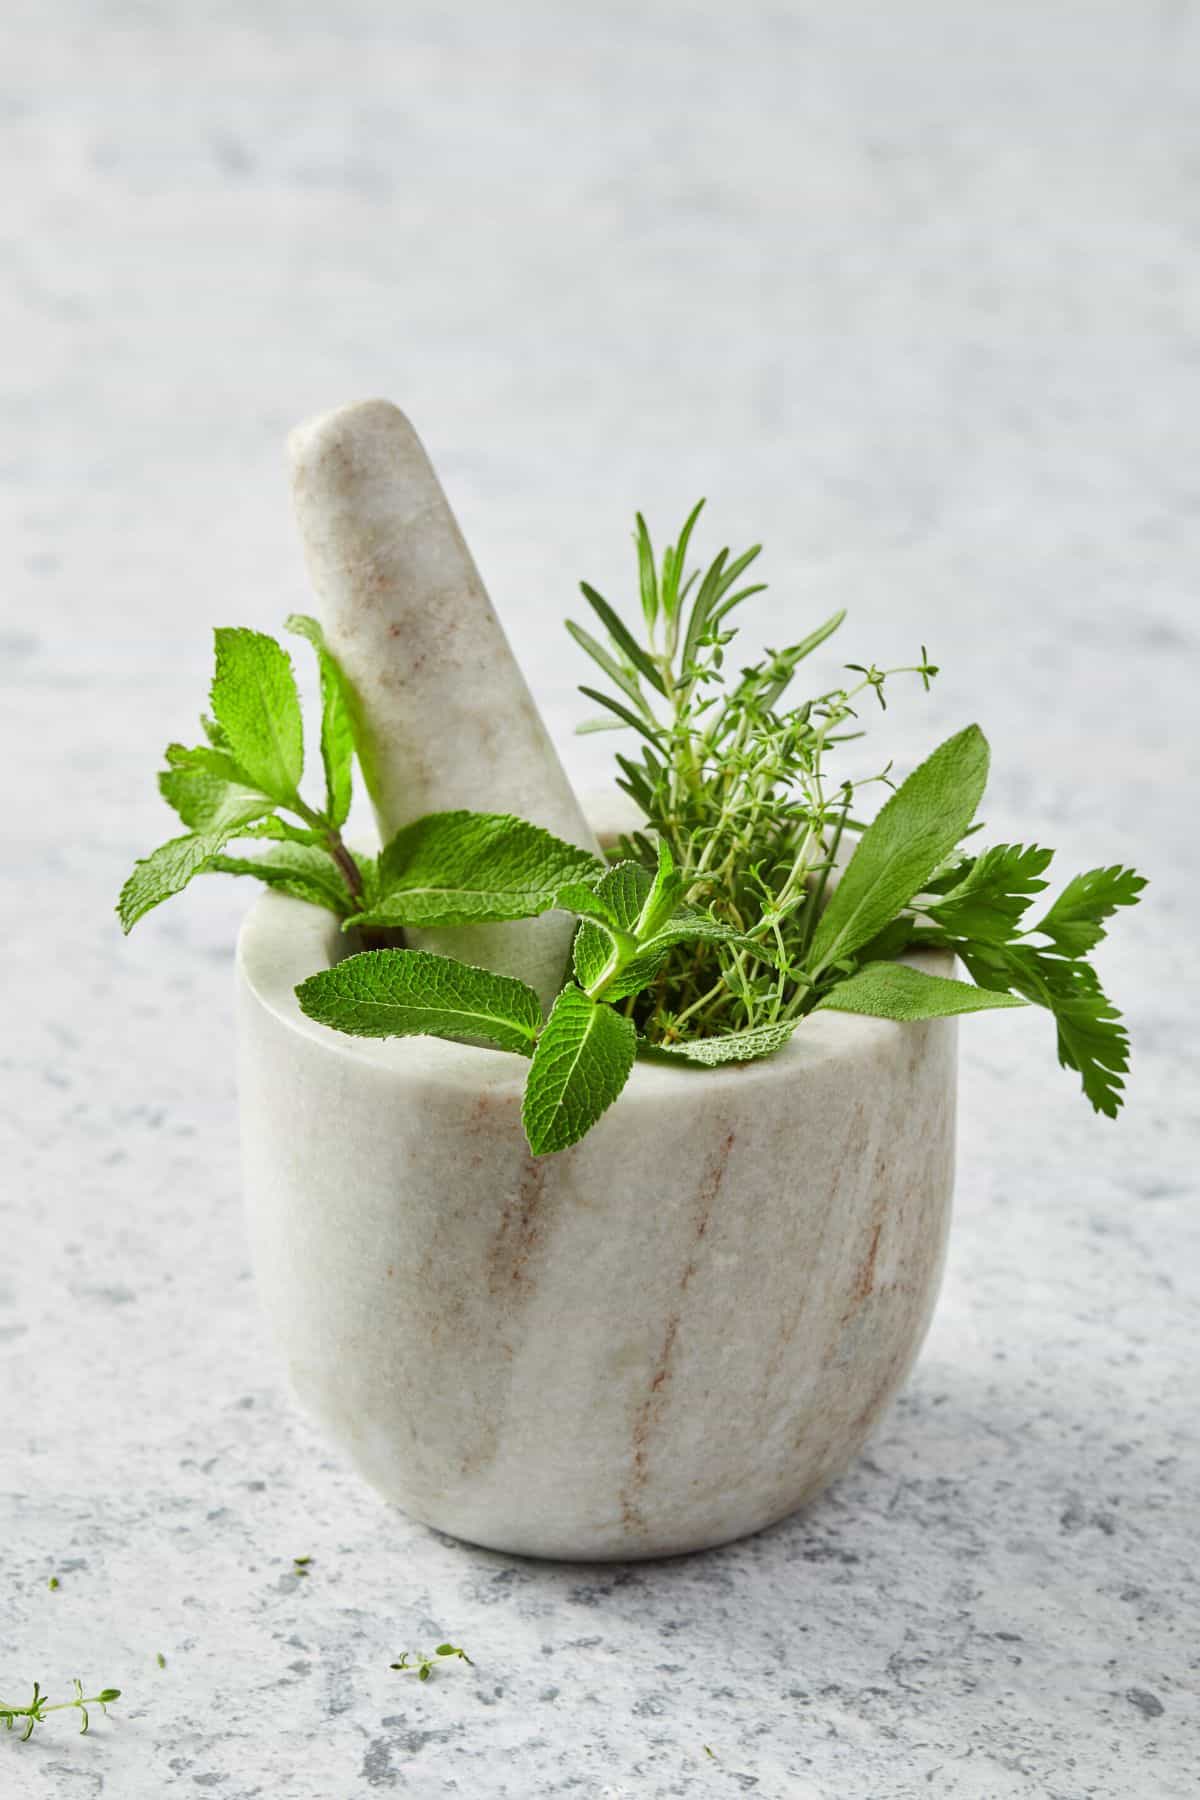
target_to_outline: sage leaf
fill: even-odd
[[[303,769],[303,731],[299,698],[289,655],[272,637],[246,628],[218,628],[215,633],[216,668],[211,691],[211,709],[233,756],[249,782],[282,804],[294,805]]]
[[[899,1021],[916,1021],[999,1008],[1024,1006],[1025,1002],[1017,995],[985,988],[946,977],[935,976],[906,964],[882,961],[871,963],[838,984],[819,1001],[814,1011],[837,1011]]]
[[[557,996],[536,1048],[526,1084],[522,1114],[525,1133],[533,1154],[539,1156],[565,1149],[580,1140],[621,1093],[634,1062],[637,1039],[634,1024],[603,1003],[592,1000],[578,988],[570,984]]]
[[[808,971],[814,976],[868,942],[909,902],[968,829],[986,785],[989,755],[985,737],[973,724],[938,747],[896,790],[867,829],[817,924],[807,958]]]
[[[776,1052],[790,1040],[800,1021],[790,1020],[755,1027],[742,1031],[670,1044],[639,1042],[638,1057],[675,1063],[685,1062],[708,1067],[756,1060]]]
[[[340,827],[348,817],[352,794],[352,766],[354,743],[349,706],[341,670],[329,649],[319,622],[309,615],[291,614],[286,621],[286,629],[306,639],[313,646],[318,659],[322,708],[320,741],[326,793],[326,814],[334,826]]]
[[[303,1013],[318,1022],[348,1035],[384,1038],[429,1034],[461,1043],[483,1039],[503,1050],[530,1057],[542,1020],[537,994],[523,982],[424,951],[391,949],[362,952],[310,977],[295,989]]]
[[[551,909],[560,890],[569,883],[597,875],[602,866],[592,854],[557,838],[548,831],[507,814],[489,814],[460,810],[427,815],[401,830],[384,849],[380,859],[380,894],[374,906],[358,922],[378,926],[443,926],[523,919]]]

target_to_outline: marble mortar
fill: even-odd
[[[794,1511],[848,1465],[904,1380],[927,1330],[940,1281],[953,1182],[957,1023],[951,1019],[908,1025],[832,1013],[813,1016],[775,1058],[714,1071],[637,1064],[626,1091],[581,1144],[549,1159],[532,1158],[519,1125],[524,1059],[434,1039],[362,1040],[337,1035],[302,1016],[292,989],[342,951],[336,920],[304,903],[267,891],[250,910],[239,939],[240,1087],[245,1191],[258,1288],[299,1399],[373,1486],[411,1515],[455,1536],[508,1553],[586,1560],[655,1557],[702,1549],[758,1530]]]

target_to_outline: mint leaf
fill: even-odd
[[[775,958],[771,950],[759,940],[738,933],[731,926],[695,909],[682,907],[673,919],[650,938],[640,944],[637,952],[605,987],[603,997],[612,1002],[636,993],[653,982],[671,949],[678,944],[704,941],[726,943],[729,947],[747,949],[763,960],[774,964]]]
[[[998,1008],[1022,1006],[1026,1003],[1017,996],[930,974],[908,965],[890,962],[873,962],[837,985],[819,1001],[814,1011],[829,1010],[902,1021],[915,1021]]]
[[[233,756],[249,782],[282,804],[294,805],[303,768],[303,737],[300,705],[291,663],[286,651],[270,636],[244,628],[218,628],[215,633],[216,667],[211,693],[212,711]]]
[[[557,997],[536,1048],[526,1084],[522,1116],[527,1139],[534,1155],[541,1156],[563,1149],[579,1141],[622,1091],[634,1062],[637,1038],[633,1023],[604,1004],[589,999],[579,988],[569,984]]]
[[[335,827],[340,827],[348,817],[352,794],[352,764],[354,744],[349,706],[340,667],[328,648],[321,625],[309,615],[291,614],[286,621],[286,629],[307,639],[317,653],[322,706],[321,749],[326,791],[326,815]]]
[[[1071,880],[1043,918],[1031,930],[1050,938],[1059,954],[1071,957],[1084,956],[1106,936],[1103,922],[1120,907],[1135,904],[1148,882],[1132,869],[1115,865],[1088,871]]]
[[[609,907],[598,895],[594,889],[584,882],[573,882],[560,889],[555,898],[554,904],[556,909],[575,912],[580,918],[590,919],[606,926],[616,926],[616,921]]]
[[[657,841],[657,870],[634,929],[639,940],[648,940],[671,919],[681,900],[684,886],[683,879],[677,871],[672,853],[666,839],[661,837]]]
[[[222,854],[214,857],[209,865],[211,872],[256,877],[272,888],[308,902],[325,907],[342,917],[352,910],[350,896],[344,880],[328,853],[321,848],[284,840],[263,856],[239,857]]]
[[[632,861],[624,861],[611,867],[595,887],[595,895],[610,914],[613,928],[632,937],[643,908],[654,884],[654,879],[646,869]],[[573,965],[576,978],[582,988],[592,988],[601,980],[615,954],[615,943],[611,934],[601,925],[585,919],[574,940]]]
[[[463,1043],[485,1038],[499,1048],[529,1057],[542,1020],[537,994],[523,982],[423,951],[394,949],[362,952],[308,978],[295,989],[302,1011],[313,1020],[349,1035],[375,1037],[431,1035]]]
[[[601,866],[592,854],[562,841],[541,828],[507,814],[487,814],[462,810],[431,814],[402,829],[388,844],[380,857],[380,898],[361,922],[381,926],[442,926],[521,919],[552,909],[561,887],[596,874]]]
[[[245,828],[239,835],[246,838],[265,839],[308,845],[323,845],[328,841],[321,831],[295,825],[276,814],[271,814]]]
[[[806,963],[813,975],[852,953],[882,930],[913,897],[963,835],[975,814],[987,780],[988,745],[980,729],[973,724],[938,747],[897,789],[865,832],[816,927]]]
[[[638,1043],[638,1056],[652,1060],[682,1061],[709,1067],[755,1060],[776,1052],[789,1041],[801,1021],[791,1020],[755,1027],[739,1032],[669,1044],[651,1044],[643,1040]]]
[[[955,871],[958,877],[936,901],[923,901],[919,909],[952,933],[981,941],[1004,942],[1015,935],[1033,896],[1045,889],[1048,884],[1041,878],[1053,858],[1053,851],[1035,846],[999,845],[986,850],[962,869]]]
[[[235,827],[201,833],[193,833],[170,840],[136,863],[133,871],[121,890],[116,909],[124,932],[128,934],[135,923],[149,911],[187,886],[193,877],[204,869],[235,831]]]
[[[275,802],[267,795],[247,783],[232,758],[225,753],[202,746],[188,751],[178,745],[170,745],[166,753],[170,766],[157,777],[160,791],[184,824],[195,830],[223,830],[250,823],[273,811]]]

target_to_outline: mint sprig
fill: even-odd
[[[138,862],[121,892],[116,909],[126,933],[145,914],[186,887],[197,874],[211,872],[256,876],[269,886],[328,908],[344,919],[360,912],[376,895],[372,870],[345,845],[341,830],[350,806],[352,743],[348,703],[342,678],[315,621],[295,614],[288,625],[311,641],[318,656],[322,693],[321,751],[326,781],[324,808],[311,807],[300,794],[305,751],[300,701],[289,655],[278,642],[265,634],[241,628],[219,628],[215,634],[216,664],[211,691],[212,714],[201,719],[207,743],[197,746],[169,745],[159,790],[190,831],[166,843]],[[228,854],[228,846],[237,840],[265,837],[278,841],[279,849],[261,857]]]

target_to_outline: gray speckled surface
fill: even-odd
[[[60,1718],[27,1746],[0,1740],[2,1800],[414,1796],[721,1796],[1109,1800],[1193,1793],[1196,1763],[1196,960],[1177,951],[1200,876],[1194,829],[1200,242],[1194,5],[954,7],[627,4],[491,7],[18,5],[0,83],[3,384],[4,698],[8,791],[0,1346],[6,1398],[0,1508],[0,1693],[81,1674],[125,1689],[121,1709],[82,1740]],[[254,1305],[237,1195],[229,962],[245,890],[213,881],[120,941],[107,908],[131,858],[166,833],[153,759],[198,710],[213,621],[273,626],[304,595],[281,458],[285,429],[317,408],[373,391],[398,398],[425,434],[537,693],[581,782],[600,773],[606,741],[568,738],[578,666],[556,625],[575,575],[625,582],[624,524],[635,503],[668,520],[706,490],[721,534],[766,539],[774,584],[758,616],[770,642],[846,602],[845,655],[896,661],[924,638],[947,672],[931,698],[898,701],[886,722],[898,758],[976,715],[997,746],[988,824],[1057,843],[1067,866],[1130,858],[1155,877],[1152,904],[1127,921],[1103,961],[1137,1041],[1130,1107],[1116,1128],[1090,1119],[1037,1019],[992,1017],[963,1025],[961,1176],[945,1296],[918,1372],[862,1462],[810,1512],[740,1547],[660,1567],[594,1570],[521,1563],[440,1540],[379,1505],[292,1410]],[[447,1633],[477,1660],[419,1688],[386,1665]]]

